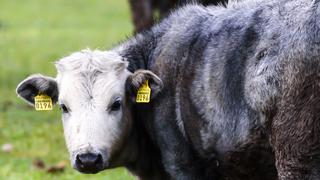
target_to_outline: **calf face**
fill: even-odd
[[[132,126],[129,103],[127,94],[133,94],[145,80],[149,80],[154,96],[162,87],[161,80],[155,75],[149,71],[138,71],[132,75],[127,69],[128,63],[115,53],[111,52],[94,51],[86,50],[71,55],[58,61],[56,65],[58,73],[56,78],[47,77],[39,74],[30,76],[19,84],[17,88],[17,94],[30,104],[34,105],[34,97],[40,93],[44,93],[50,96],[54,102],[60,105],[62,112],[62,119],[66,143],[71,157],[71,163],[73,167],[81,172],[88,173],[95,173],[109,167],[123,165],[116,156],[120,155],[126,143],[125,142],[131,130]],[[121,161],[127,161],[134,158],[135,154],[131,153],[130,155],[126,155],[127,159],[121,158]]]

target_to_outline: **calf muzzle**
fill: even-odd
[[[103,168],[103,158],[101,154],[95,153],[83,153],[85,154],[80,154],[76,155],[75,164],[76,169],[81,172],[84,173],[93,174],[98,172],[102,170]]]

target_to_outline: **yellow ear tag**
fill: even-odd
[[[139,89],[138,89],[136,98],[136,102],[139,103],[148,103],[150,102],[151,90],[148,84],[148,79],[144,84],[143,83]]]
[[[48,95],[40,93],[39,95],[35,96],[34,100],[35,102],[35,109],[38,111],[52,110],[53,106],[52,105],[52,101],[51,97],[48,96]]]

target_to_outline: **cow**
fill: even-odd
[[[134,33],[138,33],[148,29],[152,27],[154,23],[158,20],[157,18],[161,19],[167,17],[171,11],[172,11],[176,8],[187,4],[196,3],[202,4],[207,6],[208,5],[223,5],[228,1],[226,0],[129,0],[129,3],[131,12],[132,20],[134,27]],[[158,12],[158,17],[156,17],[156,12]]]
[[[66,143],[70,154],[72,166],[80,172],[89,173],[96,173],[109,168],[124,166],[141,179],[175,179],[192,180],[197,179],[268,180],[274,179],[289,180],[320,179],[320,22],[320,0],[247,0],[239,2],[231,2],[225,7],[204,7],[200,5],[189,5],[178,10],[150,30],[137,35],[107,51],[85,50],[72,54],[56,62],[57,76],[32,75],[21,82],[17,88],[18,95],[32,105],[37,94],[45,94],[51,97],[53,102],[60,105]],[[140,93],[143,88],[147,95],[144,102],[137,102],[136,96]]]

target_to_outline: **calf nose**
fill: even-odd
[[[99,171],[102,168],[103,164],[102,155],[100,154],[88,153],[84,153],[86,154],[78,154],[76,157],[76,165],[78,169],[82,172],[87,173],[95,173]]]

